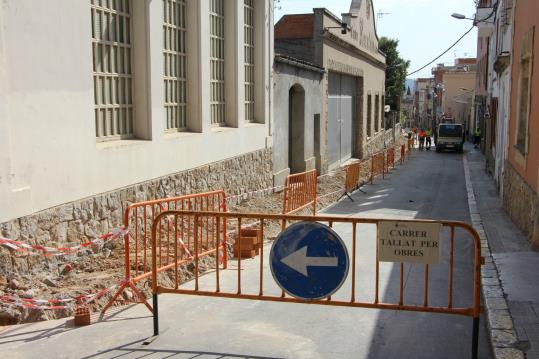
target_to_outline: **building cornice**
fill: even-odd
[[[345,41],[339,37],[329,32],[325,32],[323,36],[324,39],[332,42],[350,51],[375,66],[385,71],[387,67],[387,65],[369,53],[357,47],[356,46]]]
[[[297,67],[304,69],[322,74],[326,73],[326,70],[323,68],[303,60],[298,59],[288,56],[279,54],[275,54],[275,61],[278,62],[287,64],[292,66]]]

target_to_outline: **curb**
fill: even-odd
[[[493,354],[495,359],[506,359],[510,358],[519,359],[525,359],[524,353],[515,347],[518,341],[516,332],[499,276],[498,270],[491,253],[488,240],[478,208],[471,179],[468,160],[466,154],[463,158],[466,187],[467,191],[469,210],[473,228],[478,232],[481,240],[481,249],[482,255],[485,259],[485,264],[481,269],[482,286],[481,287],[483,300]]]

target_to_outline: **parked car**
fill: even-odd
[[[439,152],[445,149],[450,149],[455,150],[459,152],[463,152],[464,138],[464,128],[462,124],[447,123],[443,123],[438,126],[436,134],[436,152]]]

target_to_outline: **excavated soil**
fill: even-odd
[[[45,309],[24,307],[19,304],[6,304],[7,297],[26,299],[65,299],[97,293],[118,284],[124,277],[124,246],[121,240],[107,241],[102,245],[94,245],[75,255],[64,255],[60,257],[36,257],[0,246],[0,251],[9,251],[11,260],[17,265],[18,273],[0,273],[0,325],[6,325],[54,319],[71,316],[75,306],[71,305],[65,309]],[[344,194],[345,172],[340,170],[318,178],[318,192],[317,209],[321,210],[336,202]],[[274,193],[263,197],[242,200],[237,203],[229,203],[228,212],[275,214],[282,213],[282,193]],[[94,313],[99,312],[108,303],[115,291],[111,290],[87,304]],[[264,241],[274,240],[280,231],[280,223],[276,221],[266,221],[264,227]],[[179,282],[183,283],[193,278],[195,269],[193,263],[180,266],[179,273]],[[215,268],[215,257],[207,256],[199,261],[199,272],[202,273]],[[150,280],[144,280],[136,284],[138,289],[149,299],[151,293]],[[236,236],[233,219],[227,231],[229,257],[232,252],[231,244]],[[362,162],[359,182],[365,182],[370,174],[369,162]],[[160,282],[172,284],[175,280],[171,273],[160,273]],[[120,298],[128,301],[133,299],[134,294],[128,289],[123,292]],[[256,227],[260,225],[255,221],[245,221],[241,227]],[[309,208],[294,214],[303,215],[312,214]],[[397,153],[395,159],[397,162],[401,154]],[[36,305],[48,305],[39,303]]]
[[[124,248],[121,240],[107,241],[102,245],[96,245],[74,255],[65,255],[58,257],[37,257],[11,250],[12,260],[19,263],[20,271],[15,274],[0,275],[0,325],[6,325],[56,319],[73,315],[74,304],[65,309],[45,309],[24,307],[20,305],[6,304],[6,297],[15,297],[23,299],[65,299],[97,293],[118,284],[124,277]],[[245,200],[229,204],[228,212],[275,214],[282,213],[282,193],[274,193],[268,196]],[[318,210],[327,207],[340,198],[343,193],[344,174],[341,170],[335,173],[318,178]],[[275,239],[280,230],[280,224],[276,221],[266,221],[264,227],[264,241]],[[88,304],[92,312],[98,312],[106,305],[114,293],[113,289]],[[215,269],[215,257],[208,256],[199,261],[199,273]],[[180,266],[180,282],[189,281],[194,275],[194,264]],[[148,299],[151,292],[149,279],[137,283],[137,287]],[[228,239],[231,243],[236,236],[234,224],[230,223]],[[172,283],[171,273],[160,273],[160,281]],[[121,298],[127,301],[132,300],[134,294],[128,289],[123,292]],[[258,223],[246,221],[241,227],[259,227]],[[295,214],[311,214],[310,209],[306,209]],[[11,251],[4,247],[0,247],[0,251]],[[35,305],[49,305],[43,302]]]

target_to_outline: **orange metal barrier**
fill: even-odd
[[[351,195],[355,190],[361,190],[362,185],[360,182],[361,166],[365,161],[360,162],[356,162],[346,166],[344,169],[346,175],[345,180],[345,190],[343,194],[339,199],[346,196],[353,202]]]
[[[370,179],[371,184],[373,183],[374,179],[377,175],[382,175],[384,179],[385,177],[385,153],[384,155],[383,151],[372,156],[371,176]]]
[[[395,149],[392,147],[386,150],[387,159],[386,160],[386,173],[388,173],[390,168],[395,168]]]
[[[430,268],[428,264],[414,264],[423,267],[424,274],[415,278],[413,283],[422,282],[423,291],[418,293],[419,285],[407,285],[405,294],[405,266],[411,266],[400,262],[400,271],[398,295],[382,299],[380,273],[379,248],[376,244],[376,258],[373,264],[374,278],[374,299],[361,299],[365,293],[356,290],[357,283],[356,276],[358,271],[366,266],[358,264],[358,240],[364,240],[363,236],[358,236],[358,225],[375,225],[378,230],[383,219],[325,216],[294,216],[263,214],[215,213],[168,211],[157,216],[152,226],[152,276],[154,335],[159,335],[158,302],[158,294],[170,293],[199,296],[228,298],[347,307],[383,309],[418,312],[452,314],[473,317],[472,357],[477,358],[480,309],[481,266],[483,261],[479,234],[467,223],[450,221],[400,220],[398,222],[417,223],[435,223],[446,229],[445,237],[449,242],[440,253],[440,264],[436,266],[436,283],[429,279]],[[220,242],[224,232],[220,230],[219,225],[228,221],[232,227],[242,228],[242,221],[255,221],[262,233],[270,221],[282,221],[286,225],[300,221],[326,223],[332,228],[339,224],[340,231],[352,234],[346,237],[348,250],[350,254],[350,280],[346,286],[350,285],[350,297],[341,295],[338,290],[333,296],[318,300],[304,300],[291,297],[280,291],[270,290],[263,284],[269,270],[265,265],[264,246],[259,248],[260,260],[256,270],[259,278],[257,287],[249,288],[242,284],[242,275],[246,275],[246,271],[242,268],[242,257],[238,257],[237,268],[225,272],[217,266],[215,273],[215,281],[209,281],[205,278],[206,285],[199,282],[199,254],[204,251],[204,237],[197,236],[199,224],[208,222],[217,223],[214,228],[216,241]],[[168,280],[164,281],[157,275],[160,271],[158,264],[160,260],[159,250],[163,244],[161,228],[171,221],[176,222],[183,220],[188,217],[193,219],[189,221],[195,234],[194,247],[194,285],[180,287],[181,282]],[[462,260],[460,256],[456,259],[455,247],[473,249],[473,268],[470,272],[471,278],[467,276],[469,264]],[[470,303],[466,304],[462,297],[455,300],[455,287],[462,284],[463,288],[471,289]],[[447,288],[447,301],[443,301],[444,296],[429,300],[429,284],[440,290]],[[455,230],[468,233],[473,243],[461,243],[462,236],[455,238]],[[169,276],[177,279],[179,275],[177,263],[170,268]],[[179,249],[178,237],[174,237],[173,248]],[[454,276],[456,266],[464,278]],[[217,255],[223,249],[217,248]],[[431,305],[434,300],[437,304]]]
[[[400,149],[400,163],[401,165],[404,164],[406,153],[406,146],[404,145],[402,145]]]
[[[226,212],[226,196],[223,190],[141,202],[132,204],[126,208],[124,215],[124,227],[130,231],[124,236],[125,254],[125,280],[102,312],[104,313],[117,301],[128,302],[119,298],[126,288],[130,288],[133,292],[135,299],[134,303],[143,303],[151,310],[143,294],[136,288],[135,284],[140,281],[151,276],[150,258],[151,226],[152,222],[160,213],[171,210],[205,211]],[[224,237],[222,241],[217,241],[212,237],[216,223],[212,222],[201,223],[197,235],[188,229],[192,227],[191,217],[181,218],[174,222],[170,222],[163,225],[162,229],[166,234],[166,245],[159,246],[159,256],[158,271],[163,271],[175,265],[189,262],[193,260],[194,243],[194,237],[204,238],[205,242],[197,251],[197,256],[203,256],[212,255],[226,247],[226,222],[221,225]],[[222,259],[224,267],[227,268],[227,256],[223,254]],[[172,240],[181,244],[180,248],[171,246]]]
[[[312,206],[314,216],[316,213],[317,179],[317,170],[313,170],[288,176],[286,179],[283,198],[283,205],[282,214],[291,214],[297,212],[310,206]]]
[[[346,193],[350,193],[357,189],[359,185],[360,172],[361,166],[361,162],[356,162],[345,167],[346,178],[345,179],[345,189]]]

